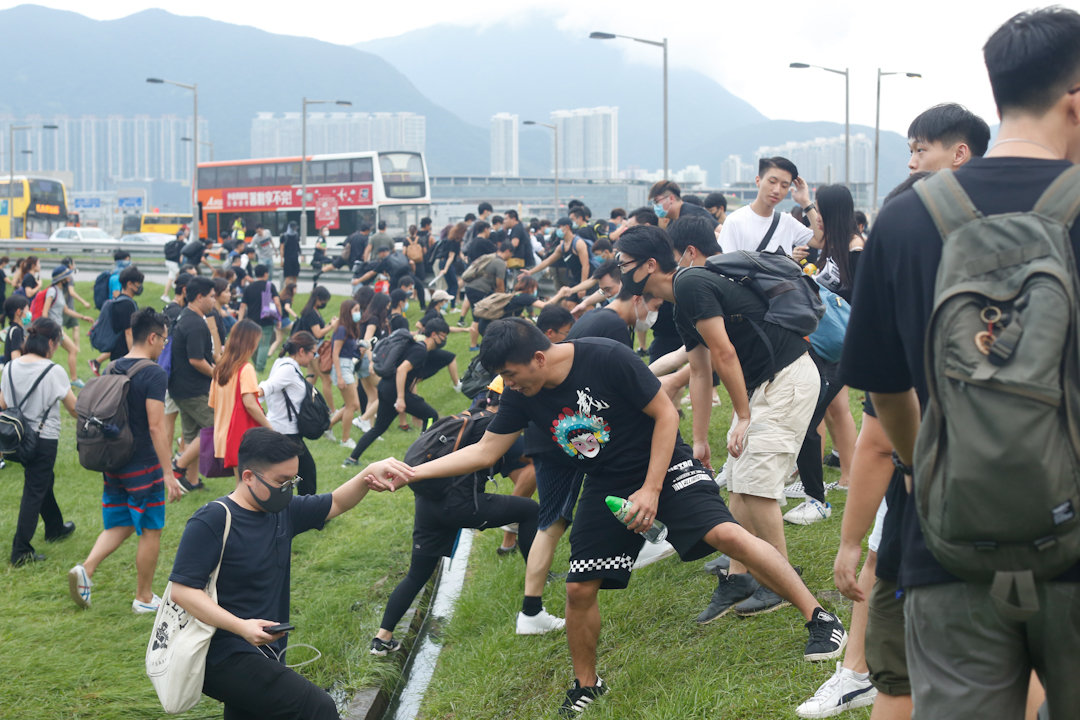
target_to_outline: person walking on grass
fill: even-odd
[[[265,628],[290,621],[290,573],[292,538],[306,531],[323,528],[327,521],[352,509],[365,497],[370,482],[388,482],[390,478],[410,473],[408,466],[392,458],[371,465],[330,493],[295,497],[292,490],[302,479],[297,476],[299,448],[283,434],[264,428],[248,429],[238,449],[238,481],[232,493],[198,509],[185,526],[170,577],[173,601],[192,616],[218,629],[209,643],[202,692],[224,704],[227,718],[273,718],[277,720],[339,720],[336,704],[326,691],[286,666],[287,633],[268,634]],[[220,559],[221,566],[216,603],[203,591]],[[232,518],[229,536],[223,541],[227,515]]]
[[[55,268],[52,273],[52,284],[46,291],[42,314],[63,328],[69,315],[76,320],[82,319],[93,323],[93,318],[80,314],[69,308],[67,301],[74,274],[71,268],[61,265]],[[76,389],[84,387],[84,382],[77,376],[78,347],[68,335],[62,331],[62,346],[67,354],[67,367],[71,384]]]
[[[65,520],[54,496],[55,468],[61,425],[59,406],[63,406],[72,417],[76,417],[75,398],[64,370],[53,363],[51,359],[61,343],[62,335],[60,326],[47,318],[39,318],[29,326],[20,357],[4,365],[0,379],[0,408],[6,409],[21,404],[22,413],[39,431],[35,456],[22,463],[24,472],[24,486],[12,548],[11,563],[15,566],[46,560],[45,555],[36,552],[31,542],[37,528],[39,515],[44,524],[45,542],[53,542],[65,539],[75,531],[75,523]]]
[[[354,296],[357,306],[352,312],[360,311],[359,329],[360,335],[357,352],[360,359],[357,369],[358,379],[358,394],[361,389],[364,394],[364,400],[359,404],[364,410],[356,426],[363,432],[369,431],[378,408],[377,386],[380,379],[372,370],[372,347],[374,343],[388,336],[390,332],[389,314],[390,299],[387,294],[374,292],[370,287],[361,287]]]
[[[279,324],[283,313],[278,291],[270,279],[270,267],[261,263],[254,268],[255,282],[249,283],[243,292],[238,317],[239,321],[248,318],[261,327],[262,336],[253,358],[255,370],[260,373],[264,371],[270,347],[275,339],[275,329]],[[270,289],[270,301],[274,307],[264,307],[263,296],[268,285]],[[277,310],[277,318],[268,310]]]
[[[182,494],[179,484],[169,471],[171,439],[168,434],[163,405],[169,376],[156,362],[167,339],[167,319],[152,308],[145,308],[135,313],[131,323],[133,346],[125,357],[112,362],[109,372],[129,374],[127,421],[134,441],[134,454],[127,464],[111,472],[103,473],[102,515],[104,528],[86,559],[68,571],[69,591],[72,599],[79,607],[90,608],[92,579],[99,565],[135,533],[139,538],[136,556],[136,590],[131,609],[136,613],[156,612],[161,600],[151,589],[159,554],[161,532],[164,526],[166,497],[172,502],[179,500]]]
[[[329,324],[324,320],[320,311],[326,307],[331,297],[329,290],[324,286],[315,286],[299,316],[292,326],[292,334],[303,332],[309,332],[320,343],[330,339],[338,326],[339,320],[337,316],[331,318]],[[307,366],[321,385],[323,395],[332,414],[335,410],[330,375],[322,371],[318,353],[311,360]]]
[[[245,431],[255,426],[272,427],[259,403],[260,392],[256,370],[249,361],[258,346],[261,336],[261,328],[250,320],[240,320],[230,333],[221,358],[216,364],[207,403],[214,413],[214,456],[222,460],[226,469],[233,468],[238,478],[237,463],[237,454],[240,443]]]
[[[213,309],[216,296],[211,278],[193,275],[184,287],[187,304],[171,328],[171,370],[169,378],[169,396],[175,404],[181,419],[182,435],[185,445],[183,453],[172,462],[174,475],[185,492],[205,489],[199,478],[200,429],[214,426],[214,413],[207,403],[214,371],[214,362],[212,337],[205,318]]]
[[[298,473],[301,479],[296,488],[298,495],[315,495],[317,486],[317,467],[298,429],[298,414],[303,400],[308,390],[303,370],[315,358],[316,340],[310,332],[303,331],[292,334],[285,342],[279,358],[275,360],[268,378],[259,385],[266,403],[268,419],[272,428],[297,443],[299,464]]]
[[[275,338],[268,350],[268,357],[274,357],[280,348],[284,339],[290,336],[292,332],[292,326],[297,315],[292,306],[297,289],[297,284],[294,280],[286,283],[279,297],[282,310],[280,323],[275,332]]]
[[[350,298],[341,303],[338,326],[334,333],[332,343],[332,359],[331,382],[336,385],[341,393],[344,405],[332,415],[331,424],[325,435],[328,439],[337,441],[333,434],[333,426],[341,422],[341,445],[351,449],[357,445],[350,437],[353,415],[360,411],[357,383],[354,361],[361,338],[361,314],[357,303]],[[387,298],[385,294],[380,294],[379,298]]]

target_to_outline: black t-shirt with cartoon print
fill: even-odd
[[[550,437],[552,449],[560,450],[568,456],[573,464],[597,479],[611,478],[624,484],[631,478],[644,478],[650,459],[654,420],[643,411],[660,389],[660,382],[627,345],[605,338],[585,338],[573,341],[575,352],[572,368],[565,381],[555,388],[543,388],[532,398],[510,389],[504,390],[497,415],[488,429],[496,434],[511,434],[525,429],[530,420]],[[672,462],[693,457],[690,448],[677,436]]]

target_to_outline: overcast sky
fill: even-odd
[[[303,4],[244,0],[95,0],[47,0],[39,4],[75,11],[99,19],[116,19],[155,6],[179,15],[198,15],[278,33],[307,36],[344,45],[389,36],[441,22],[472,25],[509,19],[525,23],[532,12],[551,14],[566,33],[585,37],[592,29],[656,39],[668,36],[671,66],[697,68],[774,119],[844,121],[844,77],[815,70],[789,70],[788,63],[797,61],[839,69],[851,67],[851,122],[874,126],[876,69],[923,73],[924,79],[883,78],[881,127],[904,133],[913,115],[935,103],[953,101],[965,104],[992,124],[997,121],[981,55],[981,46],[997,26],[1030,4],[1005,0],[911,0],[885,3],[862,0],[818,0],[814,2],[733,2],[690,0],[676,3],[615,0],[409,0],[405,2],[306,0]],[[624,40],[618,42],[631,60],[642,65],[643,90],[651,77],[646,68],[660,65],[660,50]],[[531,62],[539,69],[544,65],[543,48],[536,48]],[[501,54],[516,54],[520,49],[492,47],[493,62]],[[1080,0],[1068,0],[1061,4],[1080,9]],[[0,9],[21,3],[0,0]]]

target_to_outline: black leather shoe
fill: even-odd
[[[40,562],[46,560],[46,556],[43,554],[31,553],[27,553],[12,562],[13,566],[18,567],[35,562]]]
[[[64,524],[60,533],[52,536],[46,535],[45,541],[50,543],[60,541],[65,539],[74,533],[75,529],[75,525],[73,521],[66,521]]]

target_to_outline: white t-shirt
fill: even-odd
[[[732,252],[740,250],[755,251],[768,232],[773,220],[772,216],[763,217],[754,212],[749,204],[729,213],[720,232],[719,243],[722,252]],[[779,248],[790,256],[794,247],[807,245],[813,237],[813,231],[800,223],[788,213],[780,213],[780,221],[774,234],[763,252],[774,252]]]
[[[301,369],[294,359],[287,357],[276,359],[267,379],[260,384],[267,406],[267,417],[273,429],[282,434],[293,435],[298,433],[296,414],[290,420],[285,397],[286,392],[294,410],[298,413],[306,390]]]
[[[44,414],[45,421],[40,433],[40,438],[59,440],[61,427],[59,403],[67,394],[70,389],[70,382],[64,369],[49,360],[42,359],[27,363],[17,359],[3,366],[0,383],[5,403],[10,407],[24,401],[21,409],[23,414],[36,430]],[[26,395],[35,381],[47,367],[51,369],[32,394]],[[12,391],[12,381],[14,385],[14,398]]]

